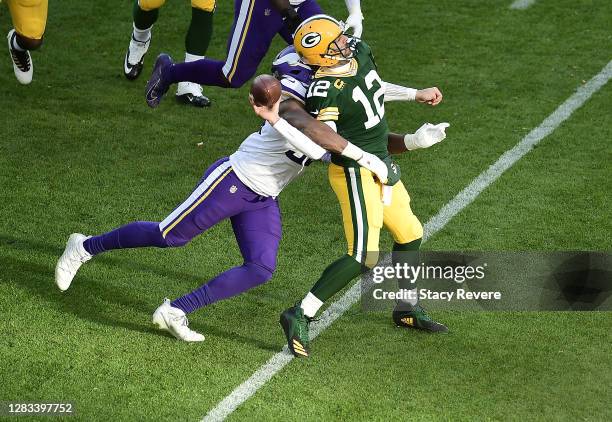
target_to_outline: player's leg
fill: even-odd
[[[185,62],[193,62],[199,60],[204,59],[209,46],[213,31],[213,18],[216,5],[216,0],[191,0],[192,14],[190,25],[185,38]],[[178,102],[199,107],[205,107],[210,105],[210,100],[203,94],[202,87],[198,84],[191,82],[179,82],[177,87],[176,98]]]
[[[100,235],[89,237],[76,233],[70,236],[63,254],[58,261],[55,274],[56,283],[62,291],[68,289],[80,266],[96,255],[110,250],[130,248],[153,247],[176,247],[185,245],[192,239],[218,222],[239,212],[242,208],[238,195],[228,195],[231,184],[236,179],[226,158],[218,161],[209,168],[190,196],[182,203],[165,219],[161,223],[153,222],[134,222]]]
[[[202,341],[204,337],[188,328],[186,314],[194,311],[202,307],[241,293],[265,282],[271,278],[276,266],[276,257],[281,235],[280,213],[277,202],[271,198],[263,198],[251,191],[243,185],[235,183],[229,191],[230,195],[240,195],[244,210],[230,218],[244,261],[242,265],[233,268],[220,274],[199,288],[170,303],[167,299],[155,312],[153,316],[153,323],[160,328],[170,332],[179,339],[189,341]]]
[[[148,50],[150,44],[152,33],[152,28],[158,18],[159,10],[165,2],[165,0],[134,0],[133,9],[133,29],[129,45],[124,60],[124,74],[127,79],[132,80],[136,79],[141,73],[143,68],[144,58]]]
[[[254,75],[259,64],[265,55],[273,38],[283,26],[282,16],[274,8],[269,0],[235,0],[234,22],[228,40],[228,53],[225,61],[219,61],[208,58],[188,63],[174,63],[168,55],[163,54],[158,57],[145,91],[147,104],[151,107],[156,107],[159,103],[171,84],[186,81],[197,83],[203,85],[236,88],[240,87]]]
[[[37,49],[42,45],[46,24],[48,9],[48,0],[9,0],[8,4],[13,23],[14,28],[10,30],[7,36],[9,52],[13,63],[13,67],[16,78],[22,84],[28,84],[32,81],[33,71],[33,64],[29,51]]]
[[[391,205],[383,207],[383,217],[384,225],[392,234],[394,241],[392,257],[393,264],[407,264],[411,266],[419,265],[419,257],[418,253],[423,235],[423,226],[411,210],[409,194],[400,180],[393,188]],[[392,315],[395,324],[401,327],[422,329],[433,332],[444,332],[448,331],[445,326],[432,320],[418,303],[417,287],[407,279],[399,279],[398,284],[400,289],[413,291],[413,300],[408,299],[398,301]]]
[[[335,294],[366,269],[375,265],[378,258],[378,250],[379,236],[383,221],[383,215],[380,185],[376,183],[371,172],[363,168],[345,168],[330,163],[329,170],[330,183],[340,203],[345,233],[348,245],[348,253],[329,265],[302,301],[281,314],[281,322],[287,338],[289,349],[297,356],[308,356],[308,321],[313,318],[322,305]]]
[[[218,275],[197,289],[173,301],[171,305],[188,313],[221,300],[234,296],[268,281],[272,276],[276,267],[276,258],[281,236],[281,218],[278,203],[270,197],[265,200],[271,205],[258,209],[241,213],[231,218],[233,229],[244,261],[242,265],[234,267]]]

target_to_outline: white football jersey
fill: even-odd
[[[305,166],[311,164],[308,157],[303,151],[298,151],[277,131],[266,121],[259,132],[253,133],[246,138],[235,153],[230,156],[230,163],[238,178],[248,187],[260,195],[274,197],[278,196],[282,189],[286,186],[302,172]],[[305,97],[307,86],[292,78],[286,77],[281,80],[284,97],[297,99],[303,102]]]

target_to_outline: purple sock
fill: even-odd
[[[111,231],[98,236],[91,237],[84,242],[84,247],[86,251],[93,255],[109,250],[117,249],[145,247],[151,246],[156,247],[166,247],[167,244],[160,231],[158,222],[150,222],[138,221],[123,226]]]
[[[182,310],[186,313],[192,312],[200,308],[221,300],[234,296],[259,285],[270,279],[272,275],[272,271],[259,265],[251,263],[245,263],[243,266],[235,267],[222,273],[197,289],[173,301],[171,305]]]
[[[197,83],[202,85],[211,86],[227,87],[230,85],[222,71],[224,62],[204,58],[197,61],[173,64],[168,73],[171,83],[186,81]]]

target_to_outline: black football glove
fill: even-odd
[[[301,20],[296,11],[293,7],[289,7],[289,8],[282,11],[282,15],[285,25],[289,32],[293,35],[295,31],[301,22]]]

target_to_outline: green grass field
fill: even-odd
[[[25,88],[16,82],[6,50],[0,63],[0,381],[0,401],[74,401],[79,421],[163,420],[198,420],[285,345],[277,314],[305,294],[325,266],[345,249],[339,207],[327,181],[325,165],[316,164],[281,195],[284,230],[277,273],[268,284],[190,315],[191,327],[207,335],[204,344],[184,344],[153,329],[149,318],[163,298],[182,295],[241,259],[230,226],[224,222],[182,249],[121,251],[100,256],[82,268],[69,292],[59,293],[53,281],[54,267],[70,232],[97,234],[133,220],[159,221],[186,197],[205,169],[218,158],[229,154],[260,124],[247,103],[248,86],[236,90],[206,89],[215,104],[210,109],[198,110],[177,105],[170,96],[154,111],[144,103],[144,84],[156,55],[163,50],[180,59],[190,12],[188,2],[171,1],[162,9],[142,78],[131,83],[122,76],[122,63],[131,28],[131,2],[89,2],[66,0],[51,3],[45,46],[34,54],[34,82]],[[436,336],[396,329],[387,314],[364,313],[355,305],[313,342],[311,359],[293,361],[229,417],[233,420],[507,420],[611,420],[612,312],[440,312],[435,315],[452,329],[448,336]],[[387,116],[393,131],[414,131],[424,122],[451,122],[447,139],[440,146],[398,157],[415,212],[424,222],[553,111],[612,59],[612,3],[606,0],[541,0],[523,12],[508,9],[511,0],[479,1],[363,1],[365,39],[373,46],[382,79],[414,87],[439,86],[446,100],[435,109],[412,103],[387,104]],[[424,245],[429,250],[592,250],[609,252],[612,248],[612,162],[612,85],[608,84]],[[233,12],[233,2],[219,1],[210,56],[222,58]],[[320,0],[324,9],[344,19],[344,1]],[[282,43],[277,39],[259,70],[265,73]],[[10,29],[8,10],[0,3],[0,32]],[[389,248],[392,240],[384,235],[381,247]]]

